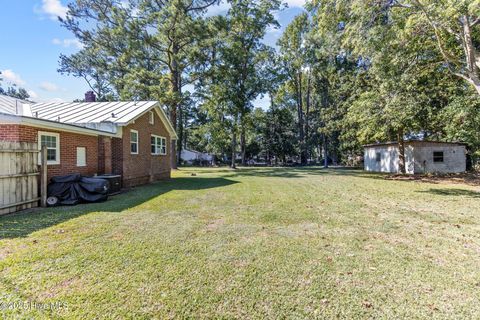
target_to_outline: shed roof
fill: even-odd
[[[466,145],[466,143],[460,142],[450,142],[440,141],[420,140],[407,140],[406,139],[405,144],[437,144],[458,145]],[[376,147],[383,146],[398,145],[398,141],[393,141],[389,142],[377,143],[363,145],[364,148]]]

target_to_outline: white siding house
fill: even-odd
[[[214,157],[212,154],[200,152],[192,150],[186,149],[182,149],[181,154],[181,159],[187,163],[192,164],[196,162],[202,162],[206,164],[211,165],[213,164]]]
[[[429,141],[405,141],[405,158],[406,172],[410,174],[435,173],[457,173],[466,171],[466,148],[464,144],[458,143],[437,142]],[[365,171],[399,173],[399,148],[396,142],[390,143],[383,143],[367,145],[364,146],[364,167]]]

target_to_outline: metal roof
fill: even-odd
[[[61,124],[79,126],[99,131],[117,133],[117,126],[125,126],[127,125],[148,111],[153,109],[157,110],[160,117],[173,139],[177,139],[175,130],[164,111],[157,101],[131,101],[109,102],[58,102],[34,103],[0,95],[0,113],[11,115],[27,117],[54,122]]]
[[[129,101],[125,102],[64,102],[36,103],[31,106],[32,116],[48,120],[65,123],[80,124],[110,122],[119,125],[125,125],[152,108],[159,103],[155,101]]]
[[[441,144],[460,145],[466,145],[466,143],[460,142],[449,142],[441,141],[421,140],[405,140],[404,143],[407,144],[412,144],[416,143],[421,144]],[[398,145],[398,142],[394,141],[389,141],[391,142],[376,143],[363,145],[364,148],[376,147],[381,146]]]
[[[3,113],[13,115],[17,115],[22,114],[23,106],[25,104],[30,104],[31,102],[23,100],[18,99],[4,95],[0,95],[0,113]]]

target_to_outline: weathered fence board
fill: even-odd
[[[38,206],[38,192],[39,175],[38,168],[38,151],[36,143],[0,141],[0,215]]]

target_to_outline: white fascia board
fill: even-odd
[[[164,111],[160,106],[158,102],[156,104],[152,105],[152,107],[145,110],[127,123],[117,123],[117,125],[121,126],[125,126],[131,123],[133,123],[139,118],[145,114],[153,109],[156,111],[162,122],[165,126],[170,135],[171,140],[177,140],[178,138],[174,128],[171,123]]]
[[[16,116],[12,115],[0,114],[0,123],[17,124],[23,124],[29,126],[40,128],[44,128],[54,130],[63,131],[81,134],[85,135],[98,136],[121,137],[121,132],[113,133],[91,129],[83,127],[47,120],[22,116]]]
[[[172,140],[176,140],[179,138],[178,137],[173,126],[162,108],[157,104],[155,107],[155,109],[157,113],[169,132]]]

